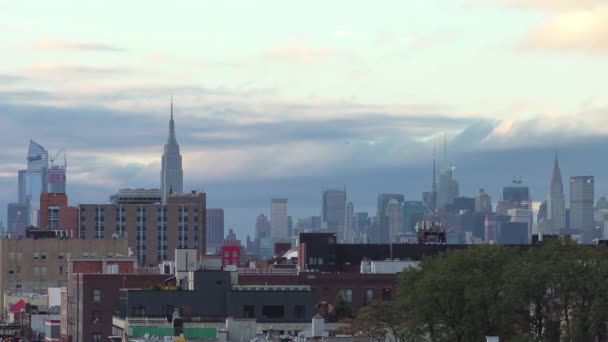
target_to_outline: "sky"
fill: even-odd
[[[160,187],[160,157],[168,133],[169,103],[173,95],[177,135],[184,161],[185,189],[207,191],[208,207],[225,207],[226,226],[242,234],[253,232],[256,215],[269,212],[271,197],[289,197],[291,216],[319,215],[322,188],[346,186],[356,211],[373,211],[378,192],[404,193],[409,200],[420,200],[420,192],[430,189],[433,145],[437,143],[439,165],[454,164],[462,195],[472,196],[483,187],[497,200],[501,187],[522,176],[536,202],[546,198],[553,159],[557,149],[564,177],[587,174],[596,175],[596,197],[608,189],[606,150],[608,136],[608,3],[604,0],[491,0],[279,1],[27,1],[0,1],[0,207],[16,200],[17,170],[24,168],[28,142],[32,138],[53,153],[64,147],[68,158],[68,193],[71,204],[104,202],[120,188]],[[443,154],[443,135],[447,138],[447,156]]]

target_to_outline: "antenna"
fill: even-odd
[[[437,159],[437,144],[434,139],[433,142],[433,193],[436,193],[437,191],[437,177],[436,164],[435,160]]]
[[[444,133],[444,161],[447,165],[447,138],[445,132]]]

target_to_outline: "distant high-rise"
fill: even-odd
[[[276,198],[271,200],[271,229],[270,236],[273,241],[280,241],[287,240],[288,236],[288,200],[285,198]]]
[[[514,209],[516,208],[521,209],[531,209],[530,206],[531,198],[530,200],[529,188],[526,186],[516,185],[511,186],[505,186],[503,189],[503,201],[512,204]],[[520,181],[514,181],[514,183],[519,184],[522,182]]]
[[[171,115],[169,125],[169,134],[167,142],[164,147],[164,152],[162,157],[161,180],[161,187],[162,203],[166,203],[170,193],[183,193],[183,180],[182,157],[180,153],[180,148],[177,142],[175,132],[175,127],[173,115],[173,103],[171,100]]]
[[[395,199],[391,199],[387,205],[386,214],[388,224],[389,238],[389,242],[393,242],[396,241],[397,235],[401,232],[402,226],[402,214],[401,203]]]
[[[27,204],[23,203],[9,203],[7,207],[7,222],[6,231],[13,234],[16,236],[20,235],[25,235],[25,229],[27,228],[28,220],[28,208]]]
[[[46,177],[46,181],[47,187],[46,192],[53,194],[66,194],[66,171],[65,167],[54,165],[47,170]]]
[[[437,208],[441,210],[445,210],[447,206],[453,203],[454,198],[460,197],[459,192],[459,183],[453,179],[453,166],[449,166],[440,173],[439,182],[439,189],[437,195]]]
[[[224,236],[224,210],[220,208],[211,208],[206,210],[206,241],[207,251],[214,251],[223,244]]]
[[[352,202],[348,202],[346,205],[345,216],[345,227],[344,238],[346,242],[353,243],[354,241],[355,230],[354,229],[354,206]]]
[[[570,178],[570,229],[581,230],[584,235],[584,242],[589,243],[593,240],[594,218],[594,176],[574,176]]]
[[[356,212],[355,215],[354,223],[355,229],[357,232],[363,232],[370,229],[371,221],[368,213],[366,212]]]
[[[379,194],[377,201],[377,212],[376,216],[377,220],[377,227],[373,227],[370,236],[370,242],[375,243],[388,243],[392,237],[390,233],[389,220],[387,213],[387,209],[389,204],[393,199],[397,201],[400,205],[404,202],[404,194]]]
[[[263,214],[261,214],[256,218],[255,235],[255,239],[258,240],[262,238],[266,238],[270,237],[270,221],[269,221],[267,216]]]
[[[411,233],[415,232],[415,227],[416,223],[422,220],[423,216],[426,211],[426,207],[422,202],[418,201],[405,201],[402,206],[402,223],[403,227],[401,233]]]
[[[25,175],[25,200],[29,207],[28,224],[38,226],[40,203],[40,194],[46,190],[46,174],[48,167],[48,151],[39,144],[30,139],[27,158],[27,171]]]
[[[484,189],[480,189],[478,193],[475,198],[475,212],[484,213],[491,213],[492,211],[492,204],[490,195],[486,193]]]
[[[322,224],[328,231],[338,233],[344,231],[345,221],[346,195],[346,190],[333,189],[323,190],[322,197]]]
[[[288,216],[287,219],[287,233],[288,237],[292,237],[293,235],[293,220],[292,216]]]
[[[565,198],[563,190],[563,185],[561,173],[557,157],[556,154],[553,168],[550,186],[550,192],[547,204],[547,217],[550,221],[551,231],[546,233],[559,234],[560,229],[566,228],[565,217]]]

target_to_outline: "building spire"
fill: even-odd
[[[167,143],[168,145],[177,144],[177,142],[175,132],[175,126],[173,114],[173,98],[171,95],[170,115],[169,131],[169,135]]]
[[[561,173],[558,160],[557,152],[556,150],[555,156],[554,163],[551,180],[551,194],[552,196],[559,195],[563,194],[563,185]]]
[[[435,195],[437,191],[436,176],[436,143],[434,140],[433,153],[433,173],[432,190]]]

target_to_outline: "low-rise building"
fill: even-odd
[[[128,245],[126,240],[122,239],[98,240],[88,240],[72,239],[45,234],[38,235],[31,231],[28,233],[33,237],[17,239],[0,239],[0,293],[16,294],[21,293],[47,294],[48,287],[61,287],[66,285],[68,270],[68,259],[72,257],[91,257],[102,256],[106,257],[123,256],[128,255]],[[0,296],[0,307],[4,307],[3,300],[4,296]]]
[[[128,320],[148,318],[171,318],[175,309],[184,322],[223,322],[228,317],[254,319],[258,322],[308,322],[315,315],[314,300],[313,294],[309,286],[295,285],[268,286],[264,283],[252,284],[245,286],[236,283],[236,277],[225,271],[203,270],[190,273],[192,284],[189,290],[142,290],[122,289],[120,295],[120,310],[118,317],[123,320]]]
[[[125,288],[159,288],[163,286],[175,286],[175,279],[174,275],[154,274],[140,274],[135,266],[137,261],[133,258],[107,258],[87,259],[82,258],[71,260],[68,285],[62,291],[61,322],[61,342],[84,341],[107,341],[112,334],[112,316],[119,307],[119,290]]]

